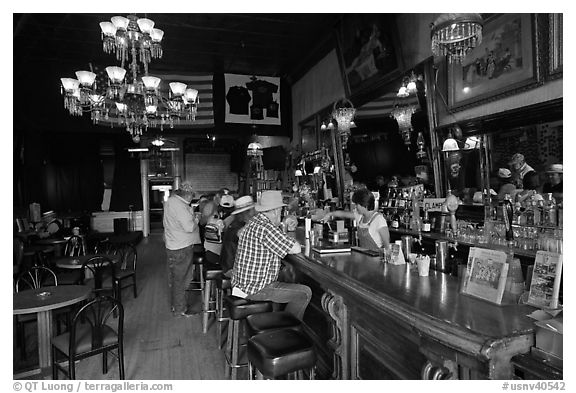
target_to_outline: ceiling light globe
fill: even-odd
[[[149,35],[154,27],[154,21],[151,20],[146,18],[141,18],[137,20],[137,22],[138,26],[142,32]]]

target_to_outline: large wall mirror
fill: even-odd
[[[539,193],[547,191],[545,184],[551,181],[552,173],[557,173],[562,170],[563,158],[563,132],[562,99],[559,99],[494,115],[479,119],[474,119],[457,127],[450,125],[436,130],[442,151],[442,189],[444,193],[448,188],[466,204],[481,204],[483,200],[474,199],[475,192],[490,188],[502,199],[508,187],[502,187],[509,182],[518,190],[534,187]],[[522,179],[523,175],[532,168],[536,174],[528,179]]]
[[[393,176],[397,177],[401,186],[423,184],[430,194],[434,193],[435,183],[432,165],[432,148],[429,117],[428,88],[426,77],[432,66],[432,59],[428,60],[414,67],[405,71],[401,77],[388,84],[381,90],[378,98],[358,106],[355,119],[356,127],[352,129],[352,134],[344,151],[345,179],[348,185],[366,185],[369,189],[377,190],[377,177],[382,176],[386,184]]]

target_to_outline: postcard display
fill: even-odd
[[[530,288],[530,291],[527,303],[534,306],[543,308],[554,309],[558,308],[559,304],[559,296],[562,268],[562,254],[545,251],[538,251],[536,255]]]

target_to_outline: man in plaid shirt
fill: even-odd
[[[301,253],[301,245],[293,239],[288,237],[280,230],[281,212],[283,205],[281,191],[263,191],[260,201],[254,208],[259,213],[251,219],[241,231],[234,265],[232,282],[233,290],[232,294],[251,300],[262,301],[272,301],[278,303],[286,303],[286,310],[301,320],[305,310],[311,298],[311,289],[305,285],[281,282],[277,281],[282,259],[288,254]]]

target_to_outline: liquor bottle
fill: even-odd
[[[536,202],[536,207],[534,210],[534,225],[538,226],[543,224],[543,202],[544,201],[540,200]]]
[[[525,211],[525,224],[529,226],[533,226],[534,224],[534,212],[536,208],[536,201],[532,200],[530,204]]]
[[[358,242],[357,225],[356,219],[353,219],[350,228],[350,242],[352,246],[358,246]]]
[[[424,213],[424,218],[422,222],[422,231],[425,232],[430,232],[431,230],[431,222],[429,218],[428,208],[428,204],[425,208]]]
[[[400,208],[405,208],[405,204],[404,193],[402,190],[399,190],[396,203],[396,206]]]
[[[398,229],[400,226],[400,216],[397,209],[395,209],[395,210],[392,217],[392,228],[394,228]]]
[[[557,215],[556,202],[554,197],[553,199],[552,193],[548,193],[545,199],[544,210],[544,224],[550,226],[557,226]]]
[[[503,207],[503,219],[505,226],[505,237],[507,241],[513,241],[512,219],[513,221],[513,208],[511,200],[510,194],[505,194],[502,207]]]
[[[561,202],[560,201],[557,205],[557,225],[559,228],[563,228],[563,203]]]

